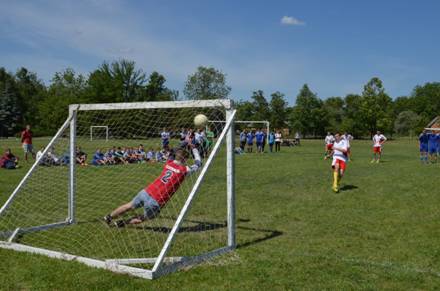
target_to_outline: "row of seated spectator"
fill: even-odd
[[[115,147],[111,148],[104,152],[100,149],[97,149],[94,155],[92,160],[92,164],[96,166],[103,165],[126,164],[136,163],[155,162],[165,162],[168,158],[170,154],[170,151],[167,147],[163,149],[158,148],[156,151],[151,147],[147,152],[144,147],[141,143],[137,148],[131,147]],[[83,158],[85,156],[84,161],[86,161],[87,157],[84,153],[81,152]],[[77,157],[82,156],[77,153]]]

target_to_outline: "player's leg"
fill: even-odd
[[[144,193],[146,193],[145,190],[141,190],[133,199],[133,200],[127,203],[123,204],[104,217],[104,219],[109,225],[112,221],[112,220],[120,216],[133,209],[143,206],[145,202],[146,197],[145,199]]]
[[[153,219],[159,215],[160,211],[160,207],[157,201],[152,198],[147,192],[143,190],[139,194],[144,210],[144,214],[142,215],[138,215],[130,218],[126,220],[120,220],[115,222],[115,226],[119,227],[123,227],[128,224],[134,225],[137,224],[141,223],[146,220],[149,219]]]
[[[27,144],[23,144],[22,146],[24,151],[24,158],[27,163],[28,160],[28,149]]]
[[[338,192],[339,192],[338,186],[339,172],[339,167],[338,160],[333,160],[332,166],[333,174],[333,181],[332,190],[337,193]]]

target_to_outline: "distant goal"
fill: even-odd
[[[105,141],[108,141],[109,139],[109,130],[108,126],[103,126],[94,125],[90,126],[90,141],[93,141],[93,139],[105,139]]]

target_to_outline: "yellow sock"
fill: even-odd
[[[338,185],[338,187],[342,178],[342,176],[340,175],[338,175],[338,181],[337,179]]]
[[[334,171],[333,174],[333,188],[337,188],[338,184],[338,176],[339,176],[337,171]]]

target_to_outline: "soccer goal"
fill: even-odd
[[[153,279],[182,268],[200,263],[211,258],[234,250],[236,245],[235,238],[234,126],[235,111],[231,100],[217,100],[150,102],[70,105],[68,118],[47,145],[40,159],[46,155],[49,149],[67,162],[57,166],[42,166],[36,161],[0,209],[0,248],[39,254],[58,259],[77,261],[90,266],[149,279]],[[215,130],[219,132],[209,156],[204,159],[198,171],[186,177],[169,202],[161,207],[159,215],[140,224],[122,227],[108,226],[102,218],[121,204],[131,201],[135,195],[160,175],[165,166],[163,157],[169,154],[156,134],[165,128],[175,132],[193,127],[193,117],[201,113],[210,119],[225,121],[215,125]],[[90,128],[98,124],[105,124],[112,132],[111,144],[102,139],[90,139]],[[115,152],[121,153],[118,162],[93,166],[93,159],[101,153],[106,157]],[[77,146],[86,154],[89,166],[77,166],[76,159]],[[141,150],[160,155],[163,159],[149,159],[139,158]],[[177,147],[181,142],[180,138],[170,139],[170,147]],[[142,207],[131,212],[126,218],[143,214]],[[190,155],[187,160],[188,167],[194,163],[193,159]]]
[[[109,135],[109,130],[108,126],[99,126],[94,125],[90,126],[90,141],[93,141],[94,137],[96,141],[96,139],[101,139],[105,137],[105,140],[108,141]],[[97,133],[98,130],[98,135]],[[94,134],[95,132],[95,136]]]

